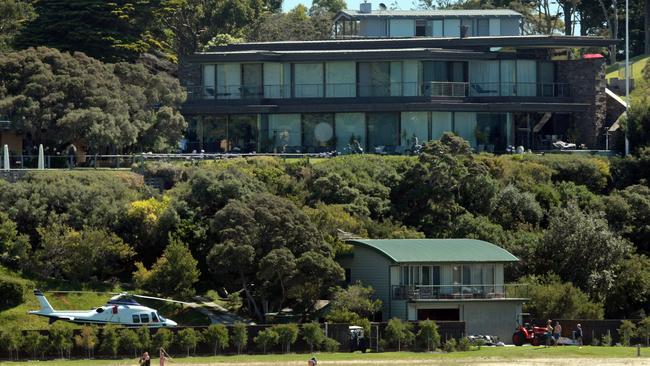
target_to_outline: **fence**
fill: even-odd
[[[329,324],[325,323],[320,325],[328,337],[335,339],[340,344],[339,352],[350,352],[350,337],[348,324]],[[452,338],[458,339],[465,335],[465,323],[461,321],[442,321],[437,323],[442,341]],[[247,343],[242,352],[246,354],[261,353],[252,339],[261,331],[274,325],[247,325],[248,338]],[[191,328],[198,333],[204,331],[208,326],[164,328],[170,330],[174,335],[173,345],[166,350],[173,355],[185,355],[186,351],[176,341],[178,332],[184,329]],[[387,323],[372,323],[369,337],[369,348],[374,351],[378,349],[377,344],[383,337]],[[300,333],[297,341],[291,345],[291,353],[307,353],[310,349]],[[193,353],[200,355],[213,355],[213,346],[204,342],[200,342]],[[112,353],[100,351],[101,337],[101,327],[97,335],[100,340],[94,350],[95,357],[108,358],[112,357]],[[81,358],[86,357],[86,352],[82,347],[74,346],[68,355],[72,358]],[[24,360],[31,357],[30,345],[26,345],[19,351],[19,358]],[[48,346],[48,351],[42,353],[43,358],[54,358],[59,357],[57,350]],[[232,344],[218,352],[222,354],[237,354],[237,348]],[[123,357],[134,357],[133,351],[120,348],[119,355]],[[266,352],[268,353],[280,352],[280,346],[276,346]],[[160,328],[150,328],[149,330],[152,338]],[[233,326],[227,326],[232,343]],[[40,334],[49,336],[49,330],[37,330]],[[413,331],[417,334],[418,328],[417,323],[414,323]],[[74,329],[74,336],[81,334],[79,329]],[[4,352],[0,357],[6,358],[10,355]],[[152,345],[149,350],[150,354],[156,349]],[[28,331],[23,330],[23,337]]]
[[[559,322],[562,328],[562,336],[570,338],[573,338],[573,331],[577,328],[577,324],[580,324],[583,331],[583,342],[586,346],[591,344],[595,338],[599,341],[608,333],[612,338],[613,345],[621,342],[621,337],[618,331],[621,325],[621,319],[592,320],[586,319],[582,319],[578,320],[574,319],[553,319],[553,324],[557,321]],[[544,320],[524,319],[524,321],[538,326],[546,326],[546,321]],[[640,344],[645,345],[645,339],[637,338],[631,338],[631,344]],[[639,321],[630,319],[632,322],[636,323]]]

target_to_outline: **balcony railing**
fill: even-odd
[[[0,130],[7,130],[11,129],[12,125],[11,121],[5,120],[0,120]]]
[[[570,97],[570,91],[569,84],[564,83],[492,82],[479,83],[457,82],[391,82],[374,84],[352,83],[287,84],[279,85],[240,85],[188,87],[188,100],[240,100],[302,98],[344,98],[367,97],[449,97],[454,98],[477,97]]]
[[[522,298],[528,297],[527,286],[520,284],[482,284],[478,285],[400,285],[392,287],[392,298],[396,300],[452,300],[475,299],[493,299]]]

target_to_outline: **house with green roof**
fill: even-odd
[[[350,283],[359,282],[374,289],[376,297],[382,300],[383,306],[381,317],[383,321],[396,317],[406,320],[415,321],[428,319],[442,321],[465,321],[467,334],[482,334],[497,335],[505,342],[509,342],[517,323],[521,321],[522,305],[525,299],[520,297],[514,287],[504,284],[504,265],[519,261],[511,253],[489,242],[471,239],[354,239],[347,242],[353,246],[352,253],[338,260],[346,272],[346,280]]]

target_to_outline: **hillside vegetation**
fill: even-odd
[[[288,307],[310,320],[315,300],[333,297],[344,274],[334,258],[350,249],[339,237],[341,232],[369,238],[439,238],[462,237],[483,239],[504,247],[522,260],[506,269],[507,282],[531,283],[529,311],[539,318],[639,317],[648,312],[650,288],[650,228],[649,154],[642,151],[636,157],[608,159],[594,157],[559,155],[473,155],[466,141],[449,134],[438,141],[429,143],[420,157],[347,156],[314,160],[285,160],[263,157],[180,163],[146,163],[145,174],[162,178],[170,189],[160,195],[130,178],[121,180],[107,172],[32,172],[15,184],[0,181],[0,258],[2,265],[47,290],[63,287],[94,289],[98,283],[105,289],[129,285],[147,293],[183,299],[208,292],[224,297],[242,315],[263,323],[265,314]],[[1,324],[25,328],[45,325],[37,319],[25,320],[18,315],[35,306],[28,284],[22,300],[5,306],[0,313]],[[56,306],[84,308],[101,305],[106,297],[81,295],[54,299]],[[331,320],[359,321],[343,305]]]

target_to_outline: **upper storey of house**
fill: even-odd
[[[474,10],[419,10],[415,11],[389,10],[381,3],[375,10],[371,2],[361,3],[359,10],[343,10],[335,16],[334,21],[333,34],[335,38],[393,38],[416,37],[454,37],[509,36],[521,35],[523,16],[519,13],[512,10],[504,9]]]

